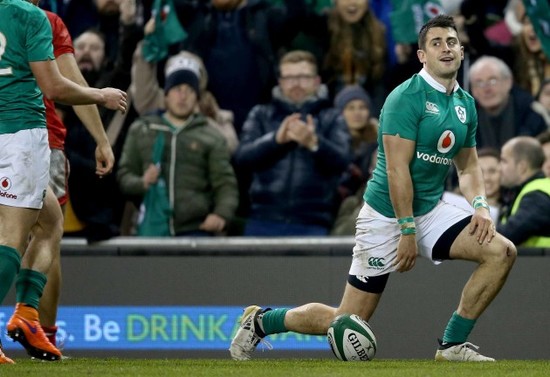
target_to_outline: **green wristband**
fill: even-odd
[[[416,234],[416,227],[412,226],[414,227],[411,227],[401,228],[401,234],[404,235],[411,235]]]
[[[477,209],[481,207],[490,210],[489,206],[487,202],[486,197],[482,196],[476,196],[472,201],[472,207],[475,209]]]
[[[475,208],[475,206],[477,203],[484,202],[486,203],[487,201],[485,196],[476,196],[472,201],[471,205]]]
[[[490,209],[489,205],[485,202],[478,202],[474,205],[474,209],[477,209],[481,207],[488,209],[486,210],[490,210]]]
[[[414,218],[412,216],[408,216],[408,217],[399,218],[398,220],[398,224],[401,225],[405,224],[406,223],[414,223]]]

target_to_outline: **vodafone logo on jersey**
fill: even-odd
[[[448,152],[454,147],[455,143],[455,136],[453,132],[449,130],[445,130],[440,137],[437,144],[437,150],[441,153],[446,153]]]
[[[449,130],[445,130],[441,135],[438,140],[437,145],[437,149],[440,153],[444,154],[448,152],[452,149],[455,144],[455,136],[453,132]],[[426,153],[417,151],[417,158],[426,162],[442,165],[452,165],[452,158],[445,157],[434,154],[430,155]]]

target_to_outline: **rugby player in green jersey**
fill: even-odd
[[[467,339],[477,320],[501,289],[515,260],[517,251],[511,242],[496,232],[485,196],[484,184],[475,146],[477,119],[473,98],[458,86],[456,77],[464,55],[452,17],[440,15],[427,22],[419,32],[417,56],[423,65],[423,70],[396,88],[388,97],[382,109],[380,119],[378,161],[364,196],[365,203],[357,219],[356,244],[344,294],[338,309],[315,302],[291,309],[263,309],[255,305],[245,308],[240,327],[230,346],[230,354],[234,360],[247,360],[265,335],[291,331],[306,334],[326,334],[331,321],[342,312],[356,314],[368,321],[377,307],[390,273],[409,271],[414,267],[418,254],[438,264],[445,260],[465,260],[475,262],[477,266],[463,289],[460,301],[445,329],[435,356],[437,361],[495,361],[481,354]],[[439,200],[443,194],[445,178],[452,163],[456,166],[461,191],[475,209],[474,214]]]
[[[30,3],[22,0],[0,0],[0,299],[1,304],[21,267],[21,259],[27,247],[30,232],[37,224],[38,215],[45,201],[49,177],[50,157],[43,96],[58,102],[74,105],[99,104],[114,110],[127,111],[126,92],[113,88],[98,89],[82,87],[65,78],[60,73],[53,56],[51,27],[44,12]],[[32,305],[27,306],[18,322],[8,324],[8,333],[22,343],[32,356],[46,360],[58,360],[62,357],[60,351],[49,343],[39,323],[37,310],[38,302],[44,288],[49,264],[37,265],[37,269],[29,269],[26,274],[27,285],[17,287],[19,292],[34,299]],[[0,344],[0,364],[10,364],[14,361],[4,355]]]

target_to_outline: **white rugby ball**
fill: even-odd
[[[369,324],[358,316],[354,314],[341,314],[332,321],[327,333],[328,341],[332,351],[339,360],[346,361],[369,361],[375,356],[377,348],[376,338]]]

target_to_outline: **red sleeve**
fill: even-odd
[[[45,11],[50,22],[52,28],[53,40],[53,45],[55,58],[67,53],[74,54],[74,50],[71,37],[66,26],[60,17],[54,13],[47,11]]]
[[[52,41],[55,59],[56,58],[67,53],[74,54],[74,49],[72,45],[72,40],[65,25],[59,16],[49,11],[45,11],[52,28]],[[55,110],[54,102],[43,96],[46,107],[46,118],[48,133],[50,148],[61,149],[63,150],[64,146],[64,142],[66,135],[66,129],[62,121]]]

